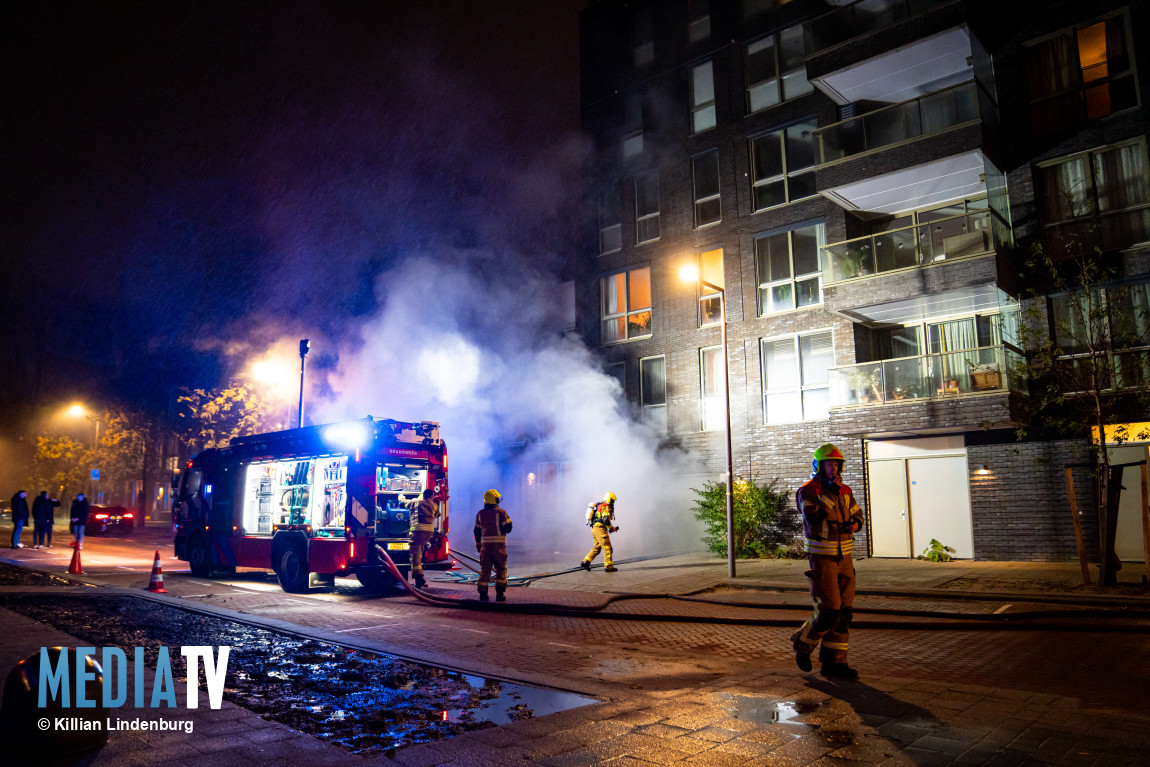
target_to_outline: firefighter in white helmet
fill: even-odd
[[[829,442],[815,449],[812,476],[796,493],[797,505],[803,517],[805,548],[808,554],[810,568],[807,573],[814,605],[814,613],[791,638],[797,664],[802,671],[812,670],[811,654],[818,646],[822,675],[855,679],[859,674],[847,664],[848,642],[855,590],[855,572],[853,562],[853,535],[863,527],[863,514],[850,489],[840,478],[845,456]]]
[[[512,522],[507,512],[499,506],[502,496],[496,489],[490,489],[484,493],[484,507],[477,513],[473,532],[477,549],[480,555],[480,576],[478,582],[478,593],[481,601],[489,601],[488,589],[493,568],[495,573],[496,601],[506,601],[505,595],[507,584],[507,564],[506,535],[512,530]]]
[[[593,528],[594,544],[579,566],[590,572],[592,562],[602,549],[604,554],[605,572],[616,572],[617,568],[613,564],[613,548],[609,536],[610,532],[616,532],[619,528],[613,525],[614,515],[614,506],[617,496],[612,492],[607,492],[601,501],[593,501],[587,505],[586,523]]]
[[[401,494],[400,499],[410,512],[410,524],[409,528],[410,542],[411,575],[417,588],[426,588],[426,583],[423,573],[423,556],[425,547],[434,535],[434,522],[440,515],[439,506],[433,501],[434,489],[428,488],[423,491],[421,498],[404,502]]]

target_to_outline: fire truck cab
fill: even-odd
[[[440,511],[435,532],[424,553],[425,568],[449,568],[447,454],[436,423],[367,419],[249,436],[234,440],[227,448],[205,450],[192,458],[180,479],[174,506],[176,511],[175,556],[190,563],[193,575],[203,578],[234,573],[236,566],[273,569],[284,591],[300,593],[315,585],[332,585],[335,577],[354,574],[366,588],[379,591],[391,585],[393,580],[381,564],[374,545],[380,543],[405,575],[410,569],[408,504],[429,488]]]

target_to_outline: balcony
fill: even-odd
[[[818,129],[814,132],[820,165],[925,136],[967,123],[979,120],[978,93],[975,81],[968,81],[956,86],[886,107]]]
[[[829,285],[848,280],[881,274],[887,272],[976,257],[994,252],[995,238],[992,234],[992,224],[1008,225],[994,212],[988,209],[874,234],[820,247],[824,284]]]
[[[843,42],[882,29],[939,7],[939,0],[860,0],[831,11],[808,22],[803,26],[808,51],[819,52]]]
[[[989,346],[969,350],[909,357],[830,368],[830,408],[887,404],[908,404],[930,400],[945,400],[962,395],[1004,393],[1008,391],[1021,392],[1010,374],[1022,361],[1020,355],[1003,346]]]

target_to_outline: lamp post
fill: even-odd
[[[95,461],[98,457],[99,436],[100,428],[100,422],[99,418],[88,413],[82,405],[77,403],[72,406],[67,412],[74,417],[84,417],[94,422],[93,457]],[[90,478],[89,483],[91,492],[89,494],[94,502],[96,500],[95,495],[96,493],[95,480]],[[89,475],[91,478],[91,468]]]
[[[301,362],[300,371],[300,388],[297,426],[302,429],[303,423],[303,408],[304,386],[304,374],[306,357],[310,349],[310,340],[304,339],[299,342],[299,354]]]
[[[729,387],[729,364],[727,340],[727,316],[725,296],[725,289],[702,278],[698,270],[692,264],[682,267],[680,275],[685,282],[692,282],[718,292],[720,301],[722,358],[723,365],[725,417],[726,477],[725,485],[726,493],[726,510],[728,578],[736,578],[734,530],[733,495],[733,474],[731,413]]]

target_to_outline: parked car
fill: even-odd
[[[86,535],[116,534],[123,535],[130,534],[134,525],[135,513],[122,506],[91,505],[85,530]]]

